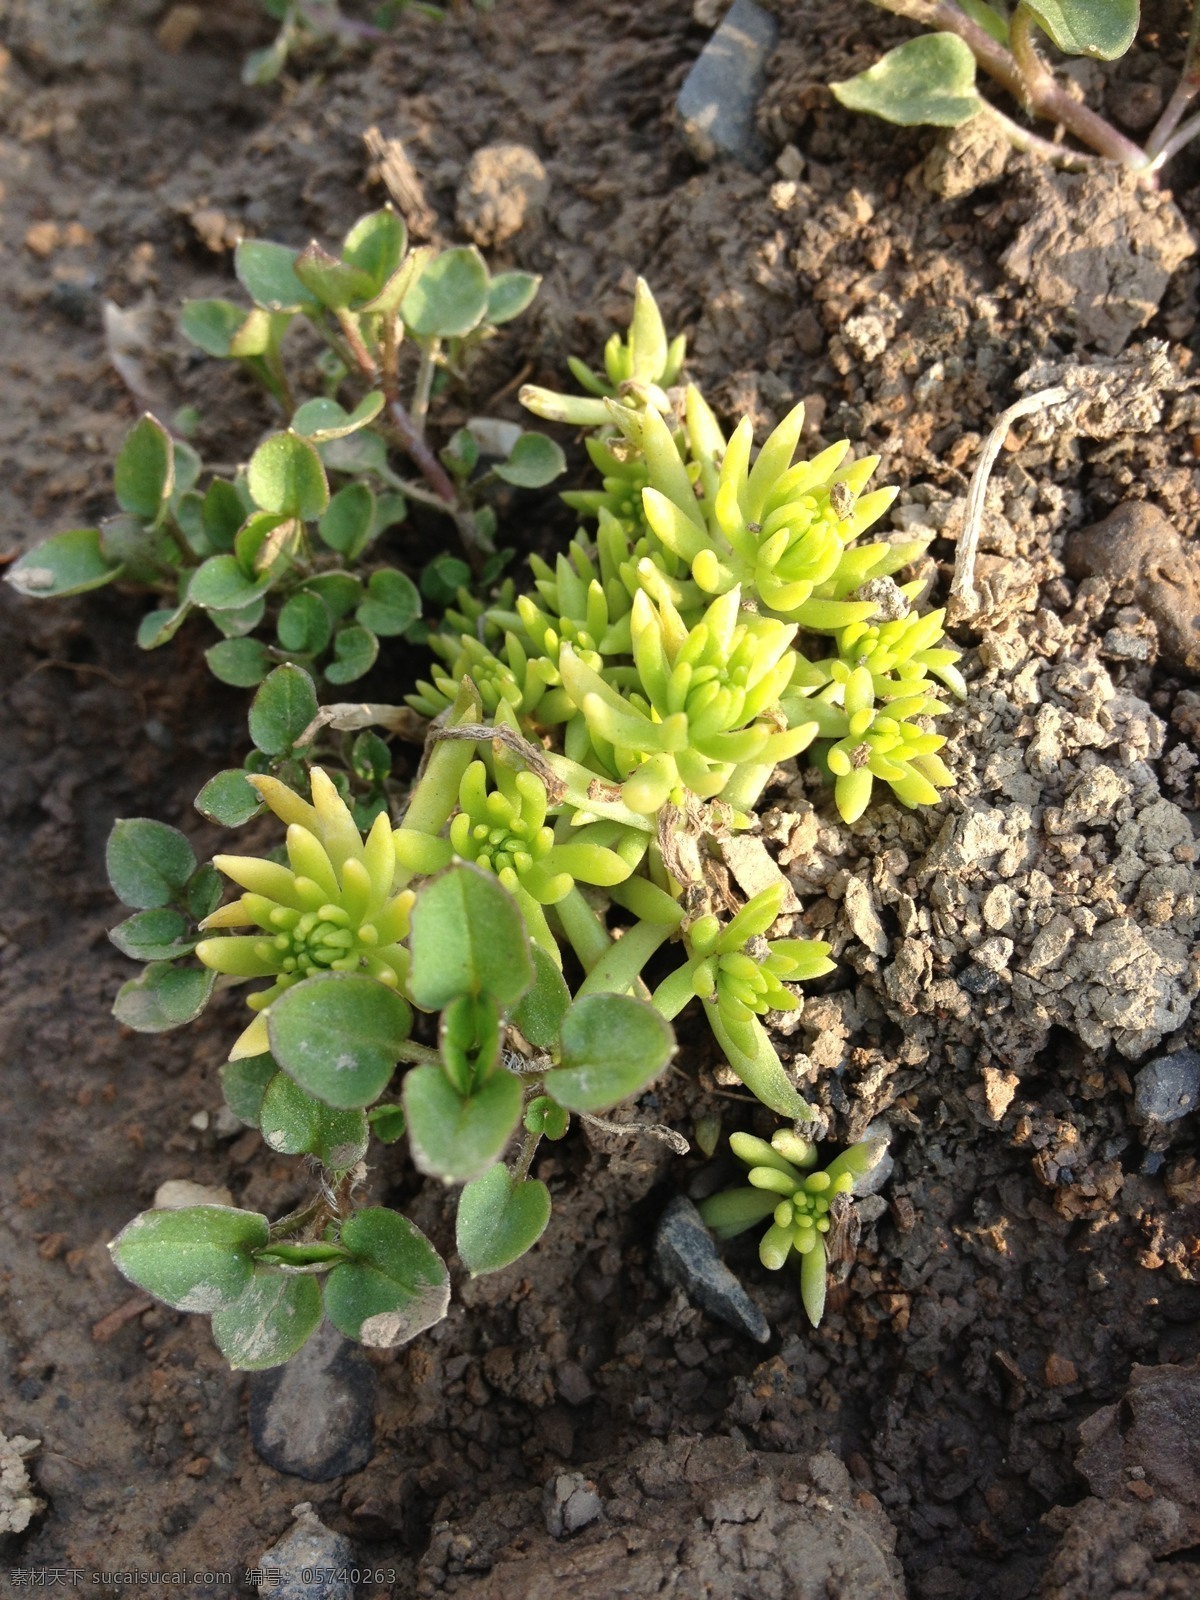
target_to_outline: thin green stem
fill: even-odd
[[[1169,157],[1164,153],[1187,107],[1200,89],[1200,65],[1197,60],[1200,49],[1200,0],[1193,0],[1192,20],[1180,80],[1154,128],[1145,147],[1155,169],[1159,168]],[[1188,135],[1179,143],[1172,143],[1173,154],[1193,135]]]
[[[532,1132],[527,1130],[525,1134],[517,1161],[511,1172],[514,1185],[523,1182],[527,1177],[542,1137],[541,1132]]]
[[[419,365],[411,403],[410,413],[413,425],[419,437],[424,437],[427,414],[441,341],[434,336],[428,344],[422,346]]]
[[[586,972],[591,970],[605,955],[612,942],[589,902],[576,884],[565,898],[552,908],[559,925]]]
[[[608,951],[591,969],[577,992],[577,997],[586,994],[609,993],[622,994],[630,992],[638,984],[642,970],[650,958],[674,931],[672,927],[639,922],[610,944]]]

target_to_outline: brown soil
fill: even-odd
[[[857,1265],[818,1335],[804,1325],[793,1286],[732,1255],[778,1331],[765,1353],[664,1292],[649,1270],[647,1240],[664,1199],[705,1170],[640,1143],[602,1154],[577,1135],[539,1164],[556,1194],[552,1230],[527,1260],[458,1291],[448,1320],[406,1350],[380,1356],[375,1459],[349,1478],[312,1486],[262,1465],[248,1441],[243,1380],[224,1369],[203,1322],[148,1305],[112,1272],[104,1245],[168,1177],[229,1186],[239,1204],[281,1213],[306,1183],[301,1165],[216,1131],[228,1007],[178,1035],[123,1037],[107,1007],[128,966],[111,947],[103,845],[114,815],[155,815],[214,845],[190,806],[202,781],[242,753],[244,704],[206,676],[198,630],[151,657],[131,645],[142,601],[110,592],[44,610],[4,593],[0,917],[4,1433],[42,1441],[26,1463],[45,1510],[3,1546],[6,1568],[240,1572],[288,1528],[292,1504],[307,1499],[371,1566],[398,1574],[367,1593],[807,1595],[782,1555],[786,1529],[842,1494],[837,1595],[891,1593],[890,1530],[911,1596],[1182,1596],[1200,1593],[1197,1432],[1166,1425],[1197,1402],[1199,1188],[1184,1121],[1164,1152],[1131,1119],[1133,1073],[1157,1052],[1194,1044],[1198,694],[1115,574],[1067,575],[1064,540],[1128,500],[1150,500],[1188,538],[1200,507],[1200,413],[1190,390],[1198,273],[1183,261],[1200,212],[1196,155],[1176,162],[1174,202],[1047,175],[843,114],[819,85],[862,65],[896,30],[864,5],[786,7],[761,121],[764,137],[805,157],[762,174],[693,162],[668,115],[676,88],[706,39],[687,0],[508,0],[434,24],[411,18],[370,57],[318,56],[272,91],[242,89],[239,61],[268,31],[251,1],[203,8],[197,33],[174,55],[155,37],[167,5],[11,0],[2,77],[5,245],[15,310],[4,322],[0,554],[105,513],[111,456],[138,409],[109,363],[100,308],[111,299],[164,336],[136,378],[147,402],[198,407],[206,459],[243,460],[269,419],[254,397],[172,332],[181,297],[228,291],[236,236],[331,240],[384,193],[370,178],[361,135],[372,124],[405,141],[444,240],[456,239],[455,189],[477,148],[515,140],[542,158],[550,193],[492,258],[545,274],[537,308],[489,352],[474,408],[525,371],[553,384],[569,351],[593,357],[641,271],[692,344],[692,371],[726,415],[748,410],[762,428],[805,397],[812,444],[848,435],[903,489],[895,520],[939,528],[929,574],[943,592],[978,443],[1035,364],[1097,366],[1105,388],[1085,429],[1017,429],[991,487],[980,565],[991,582],[986,627],[961,632],[973,685],[952,745],[960,786],[931,813],[880,806],[848,829],[809,782],[779,787],[764,833],[804,899],[799,925],[832,940],[840,967],[782,1044],[841,1140],[882,1116],[892,1130],[895,1173],[867,1214]],[[1074,207],[1162,261],[1160,276],[1086,283],[1046,271]],[[702,1039],[684,1030],[684,1064],[654,1111],[683,1129],[716,1105],[728,1130],[756,1121],[751,1106],[714,1095]],[[563,1547],[546,1535],[540,1493],[556,1473],[578,1469],[598,1483],[608,1519]],[[449,1247],[452,1207],[391,1155],[369,1181]],[[1157,58],[1134,52],[1115,74],[1113,97],[1159,81]],[[564,525],[546,509],[527,540]]]

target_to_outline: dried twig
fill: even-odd
[[[1042,410],[1069,398],[1069,391],[1061,386],[1023,396],[1000,415],[986,440],[969,487],[963,525],[957,546],[954,571],[947,604],[947,620],[950,624],[967,620],[976,614],[981,605],[974,584],[974,568],[988,482],[1000,449],[1013,423],[1022,417]]]

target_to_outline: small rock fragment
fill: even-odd
[[[1044,1378],[1047,1386],[1052,1388],[1065,1386],[1076,1382],[1079,1377],[1074,1363],[1067,1357],[1052,1352],[1047,1356],[1044,1366]]]
[[[360,1348],[341,1336],[332,1326],[325,1322],[295,1356],[283,1366],[249,1375],[249,1425],[255,1451],[268,1465],[313,1482],[322,1482],[363,1468],[372,1456],[376,1380],[372,1367]]]
[[[765,86],[767,63],[779,35],[776,20],[751,0],[736,0],[690,71],[678,96],[677,109],[685,137],[697,159],[705,162],[729,155],[753,170],[763,169],[769,153],[755,129],[755,112]]]
[[[257,1583],[258,1593],[266,1600],[352,1600],[356,1586],[349,1575],[358,1563],[354,1548],[349,1540],[325,1527],[314,1513],[310,1503],[305,1502],[293,1508],[294,1527],[260,1557],[255,1566],[266,1574]]]
[[[1154,316],[1172,274],[1197,249],[1178,210],[1164,192],[1151,193],[1137,178],[1107,165],[1083,174],[1068,174],[1039,169],[1033,178],[1035,207],[1000,260],[1006,274],[1027,288],[1045,310],[1060,308],[1072,324],[1079,342],[1113,356],[1119,353],[1131,335]]]
[[[545,1486],[543,1494],[543,1509],[547,1531],[553,1538],[560,1539],[567,1537],[598,1520],[603,1515],[603,1507],[595,1485],[580,1472],[562,1472],[554,1475]]]
[[[1000,126],[987,116],[978,116],[941,133],[927,157],[921,174],[927,188],[943,199],[961,198],[1000,179],[1013,147]]]
[[[1158,508],[1144,500],[1123,503],[1100,522],[1072,534],[1067,541],[1064,558],[1068,573],[1075,578],[1104,577],[1113,585],[1115,601],[1136,603],[1155,626],[1164,662],[1177,670],[1200,675],[1200,559],[1182,540],[1171,522]]]
[[[762,1344],[770,1338],[770,1329],[763,1312],[718,1255],[717,1248],[695,1205],[684,1196],[675,1196],[664,1211],[654,1238],[654,1262],[661,1279],[669,1286],[678,1287],[702,1310]]]
[[[0,1432],[0,1535],[23,1532],[32,1520],[44,1507],[44,1502],[33,1494],[24,1461],[39,1448],[41,1441],[18,1435],[8,1438]]]
[[[1183,1050],[1159,1058],[1142,1068],[1136,1075],[1132,1118],[1140,1127],[1172,1123],[1194,1111],[1200,1102],[1200,1051]]]
[[[207,1186],[185,1179],[170,1179],[160,1184],[155,1193],[153,1204],[156,1209],[181,1209],[194,1206],[209,1205],[231,1207],[235,1204],[230,1190],[224,1186]]]
[[[498,143],[482,147],[471,157],[459,185],[456,198],[456,213],[459,224],[481,249],[502,245],[539,219],[549,192],[549,180],[544,166],[535,153],[523,144]]]

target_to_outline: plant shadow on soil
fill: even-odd
[[[1200,1348],[1195,1242],[1200,1192],[1183,1125],[1157,1155],[1131,1120],[1132,1076],[1148,1056],[1196,1042],[1187,949],[1196,932],[1194,744],[1200,704],[1101,580],[1064,577],[1063,536],[1129,498],[1151,497],[1185,531],[1200,509],[1188,371],[1196,324],[1196,273],[1177,271],[1150,332],[1167,339],[1177,399],[1160,426],[1019,447],[1003,463],[982,546],[996,604],[986,635],[965,633],[973,692],[954,729],[959,788],[929,815],[882,805],[848,829],[813,784],[792,778],[773,790],[763,831],[805,902],[796,930],[832,940],[840,969],[784,1042],[840,1140],[885,1117],[897,1159],[837,1308],[813,1336],[789,1281],[762,1273],[749,1248],[731,1256],[778,1331],[763,1349],[710,1322],[653,1278],[647,1244],[661,1200],[705,1170],[642,1139],[594,1146],[577,1130],[538,1164],[556,1197],[552,1227],[532,1255],[492,1278],[458,1282],[450,1317],[408,1349],[373,1357],[380,1385],[375,1459],[347,1479],[311,1486],[260,1464],[247,1438],[243,1380],[224,1369],[204,1323],[147,1304],[113,1273],[104,1245],[167,1177],[229,1185],[239,1205],[281,1213],[305,1190],[303,1166],[218,1129],[218,1068],[238,1010],[230,998],[180,1035],[123,1036],[108,1011],[128,966],[104,938],[116,915],[104,883],[103,846],[113,816],[153,814],[213,848],[190,803],[206,776],[241,757],[243,704],[205,675],[198,633],[151,657],[132,650],[139,599],[109,593],[42,610],[3,594],[0,814],[10,868],[0,886],[4,1266],[0,1310],[7,1432],[42,1440],[29,1468],[46,1510],[4,1548],[7,1565],[95,1570],[242,1570],[281,1534],[304,1498],[403,1594],[613,1593],[669,1593],[786,1597],[785,1535],[762,1513],[762,1549],[720,1559],[723,1538],[759,1511],[681,1500],[667,1568],[619,1566],[653,1545],[674,1464],[689,1483],[764,1480],[824,1449],[850,1471],[779,1491],[852,1502],[904,1565],[870,1589],[846,1576],[825,1594],[944,1596],[1194,1595],[1197,1502],[1179,1538],[1143,1526],[1144,1503],[1078,1474],[1079,1425],[1124,1394],[1133,1369],[1194,1363]],[[932,137],[850,120],[817,86],[861,65],[866,7],[783,9],[762,131],[805,152],[799,178],[695,166],[669,120],[672,96],[706,38],[684,0],[588,7],[520,0],[432,25],[413,18],[369,58],[319,57],[276,92],[243,90],[237,68],[266,25],[250,2],[214,7],[178,55],[157,43],[158,0],[107,9],[14,1],[2,77],[8,237],[18,313],[0,328],[6,376],[1,552],[105,512],[110,458],[137,410],[107,364],[100,301],[139,306],[166,337],[142,373],[157,404],[197,406],[206,460],[243,459],[268,419],[255,397],[169,331],[180,298],[229,291],[231,240],[244,230],[294,243],[335,236],[379,199],[360,141],[373,122],[406,141],[445,240],[456,240],[455,186],[472,151],[502,138],[536,149],[550,174],[551,204],[492,256],[546,276],[535,312],[487,351],[479,393],[502,391],[520,371],[557,383],[568,351],[594,357],[641,271],[692,342],[692,369],[726,415],[748,410],[762,428],[799,398],[810,401],[809,446],[848,434],[902,490],[900,512],[952,535],[980,438],[1033,361],[1089,351],[999,263],[1045,183],[1015,157],[1007,180],[956,198],[932,195],[915,177]],[[714,1107],[733,1128],[769,1129],[749,1104],[719,1094],[701,1030],[684,1030],[686,1049],[646,1112],[683,1130]],[[599,1484],[608,1519],[561,1547],[544,1532],[542,1485],[578,1468]],[[410,1196],[413,1220],[448,1247],[453,1204],[385,1154],[368,1180],[373,1197]],[[1174,202],[1193,225],[1200,208],[1195,158],[1181,159]],[[1084,1587],[1089,1569],[1127,1573],[1125,1589]],[[928,570],[943,585],[953,544],[940,538]],[[431,553],[398,543],[394,557],[418,567]],[[1114,925],[1136,946],[1094,945]],[[1117,75],[1154,73],[1135,51]]]

